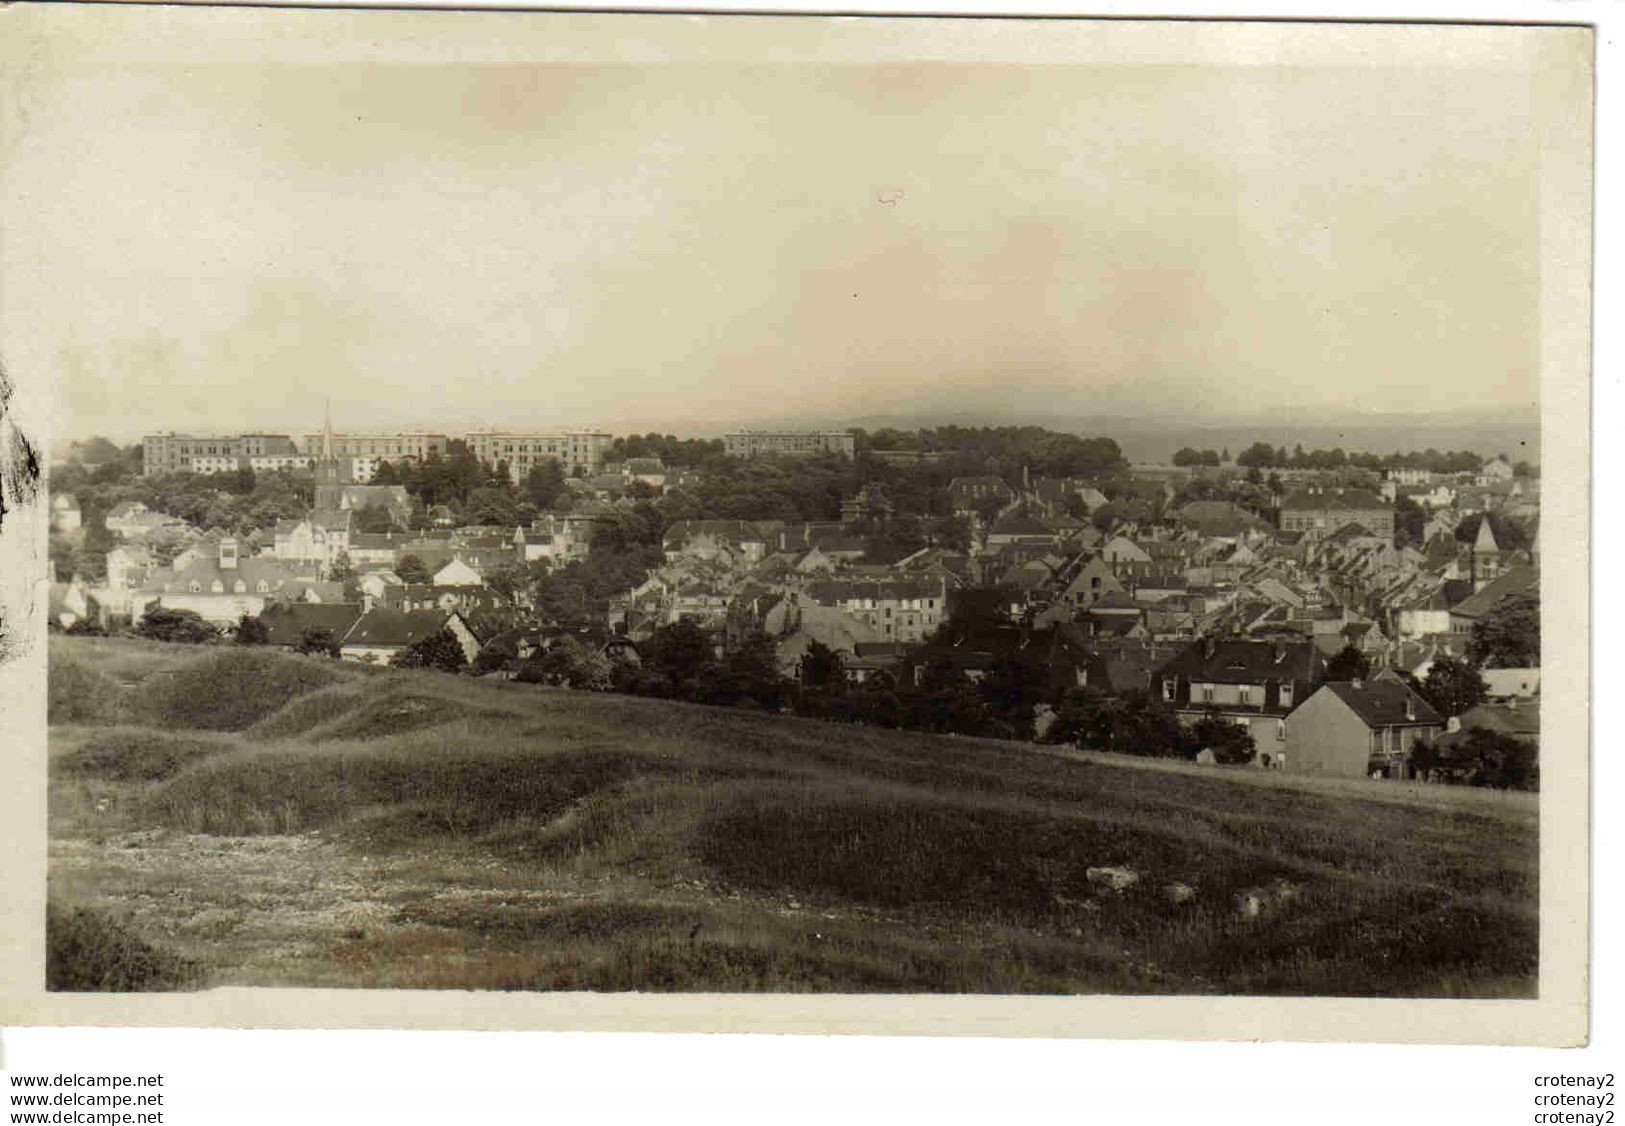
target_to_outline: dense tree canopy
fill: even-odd
[[[606,461],[619,462],[633,458],[659,458],[667,467],[676,468],[695,467],[707,461],[719,459],[724,456],[724,443],[720,440],[684,439],[668,434],[651,433],[616,437],[606,455]]]
[[[1439,712],[1448,717],[1458,716],[1483,701],[1487,693],[1487,685],[1475,667],[1465,662],[1448,657],[1441,657],[1434,661],[1420,687],[1422,693]]]
[[[1368,656],[1351,644],[1346,646],[1331,658],[1327,663],[1325,671],[1325,679],[1329,681],[1348,681],[1366,678],[1370,672],[1371,663]]]
[[[1502,598],[1473,626],[1466,654],[1467,659],[1483,668],[1523,668],[1539,666],[1541,650],[1540,631],[1540,603],[1538,595],[1526,594]]]
[[[1539,774],[1536,745],[1505,734],[1473,726],[1442,752],[1424,760],[1429,769],[1443,773],[1446,779],[1476,786],[1503,789],[1538,789]]]

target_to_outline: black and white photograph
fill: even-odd
[[[1585,1036],[1588,772],[1587,385],[1592,33],[1583,27],[1049,21],[16,5],[4,135],[3,390],[45,401],[46,428],[7,440],[7,533],[38,492],[37,603],[0,608],[6,650],[44,665],[39,775],[43,1000],[281,994],[635,998],[682,995],[1396,1001],[1566,1003],[1562,1020],[1525,1026],[1544,1043]],[[1501,1026],[1452,1017],[1413,1034],[1471,1040]]]

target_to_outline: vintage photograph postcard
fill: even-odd
[[[1587,1035],[1592,28],[1542,25],[909,18],[18,4],[0,10],[0,360],[4,365],[3,719],[12,765],[0,1018],[11,1024],[624,1029],[1583,1044]]]

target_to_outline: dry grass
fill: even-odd
[[[103,992],[164,991],[186,988],[198,982],[198,969],[193,963],[153,946],[131,933],[128,927],[98,911],[80,907],[68,909],[49,904],[46,921],[47,947],[47,988],[54,991]]]
[[[253,672],[251,698],[227,703],[151,693],[134,723],[98,702],[64,700],[64,713],[92,726],[53,728],[53,887],[65,901],[115,905],[135,933],[205,967],[212,983],[515,989],[870,990],[1532,996],[1537,965],[1535,803],[1459,797],[1460,791],[1293,778],[1064,754],[1007,743],[858,728],[663,702],[408,673],[363,674],[277,653],[256,653],[251,671],[234,654],[176,650],[171,674],[149,651],[136,654],[147,683],[177,682],[208,694]],[[118,645],[57,639],[52,662],[90,686]],[[1132,868],[1139,880],[1118,892],[1090,879],[1089,868]],[[1250,894],[1263,904],[1254,915],[1237,909]]]

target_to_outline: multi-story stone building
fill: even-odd
[[[365,483],[380,462],[398,462],[406,460],[425,460],[431,456],[446,457],[450,440],[449,435],[412,429],[391,432],[353,433],[332,433],[329,438],[332,456],[342,459],[351,459],[354,469],[352,480]],[[322,453],[324,437],[322,432],[305,434],[302,438],[302,450],[307,456],[316,457]]]
[[[1394,534],[1394,509],[1376,494],[1366,489],[1320,486],[1313,486],[1293,493],[1282,501],[1280,512],[1281,530],[1288,532],[1315,532],[1330,534],[1347,525],[1358,524],[1375,534],[1391,539]]]
[[[254,472],[301,471],[310,470],[314,465],[314,458],[302,453],[291,454],[252,456],[247,459],[248,465]]]
[[[814,430],[810,431],[742,431],[726,434],[724,438],[725,453],[732,457],[749,457],[764,454],[774,454],[788,456],[812,456],[823,453],[836,453],[851,457],[855,454],[855,433],[842,430]]]
[[[144,436],[143,441],[143,474],[148,476],[177,472],[213,473],[234,470],[252,464],[254,458],[297,456],[300,452],[290,435],[281,434],[253,433],[211,436],[186,435],[171,432]]]
[[[806,597],[816,605],[840,609],[873,629],[878,638],[889,641],[920,642],[930,637],[947,617],[947,584],[940,576],[877,580],[830,580],[809,584]]]
[[[510,477],[517,483],[523,480],[534,467],[550,460],[559,462],[568,475],[587,476],[598,473],[613,441],[612,435],[594,430],[573,430],[546,432],[490,429],[470,432],[465,436],[468,449],[481,462],[493,468],[500,463],[506,463]]]

